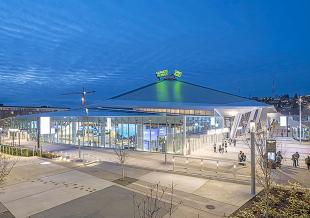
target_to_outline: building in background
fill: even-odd
[[[259,129],[268,126],[267,113],[276,112],[273,106],[224,92],[178,80],[174,77],[167,77],[153,83],[105,100],[99,105],[95,105],[80,109],[19,116],[14,119],[11,129],[21,131],[21,140],[37,140],[38,132],[40,132],[40,141],[46,142],[108,148],[112,148],[117,145],[135,150],[142,151],[168,153],[187,155],[203,150],[207,146],[211,146],[215,143],[219,143],[228,138],[234,138],[239,134],[248,132],[250,121],[255,121]]]

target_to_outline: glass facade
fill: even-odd
[[[141,151],[180,154],[186,155],[222,140],[225,136],[224,131],[224,119],[214,111],[214,116],[166,115],[167,114],[155,115],[147,114],[143,116],[83,116],[72,117],[50,116],[49,129],[48,134],[41,134],[39,139],[43,142],[59,144],[67,144],[93,147],[114,148],[116,145],[126,149]],[[26,134],[25,140],[30,141],[36,141],[38,129],[42,124],[39,117],[32,117],[23,117],[17,118],[12,124],[17,128],[24,131]]]

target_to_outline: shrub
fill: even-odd
[[[286,186],[276,186],[272,187],[269,198],[270,199],[269,212],[268,217],[272,218],[295,217],[305,218],[309,218],[310,210],[310,189],[304,188],[299,185],[295,183],[291,183],[290,185]],[[264,212],[266,211],[266,207],[263,196],[265,194],[263,190],[254,198],[248,202],[242,207],[231,215],[230,217],[238,218],[265,217]]]
[[[49,158],[50,159],[59,157],[59,156],[53,153],[47,152],[42,152],[42,153],[38,150],[29,149],[29,148],[16,147],[5,145],[0,145],[0,152],[11,155],[16,156],[30,157],[31,156],[40,156],[45,158]]]

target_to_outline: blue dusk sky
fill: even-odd
[[[155,81],[155,72],[164,69],[172,70],[177,69],[183,72],[182,80],[244,96],[263,96],[272,94],[272,81],[275,81],[276,94],[310,94],[310,0],[277,1],[269,0],[220,1],[216,0],[187,1],[179,0],[100,0],[1,0],[0,5],[0,84],[1,88],[0,103],[11,105],[79,106],[81,97],[77,95],[60,95],[63,93],[79,91],[84,87],[89,90],[96,90],[96,93],[87,98],[88,103],[98,103],[107,98]]]

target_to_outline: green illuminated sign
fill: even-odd
[[[168,76],[168,70],[162,70],[157,72],[156,73],[156,77],[159,78],[160,78]]]
[[[174,70],[174,74],[173,74],[176,78],[180,78],[182,76],[182,72],[177,70]]]

